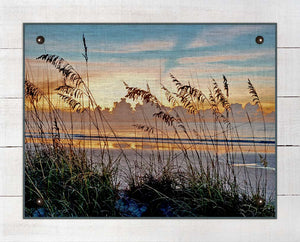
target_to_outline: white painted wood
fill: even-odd
[[[300,106],[300,98],[280,98],[282,99],[278,99],[278,116],[277,114],[278,121],[277,125],[278,145],[300,145],[300,112],[298,111]]]
[[[19,99],[0,99],[0,147],[7,146],[21,146],[23,143],[22,139],[23,127],[23,100]],[[2,163],[2,158],[1,161]]]
[[[0,49],[0,71],[1,75],[0,82],[0,98],[15,97],[22,98],[23,94],[22,87],[22,79],[23,81],[22,72],[22,54],[22,49]],[[278,96],[300,96],[300,81],[299,83],[300,69],[298,68],[300,65],[300,49],[278,49]]]
[[[277,63],[278,61],[277,70],[277,95],[280,96],[300,96],[300,83],[299,79],[300,73],[300,48],[298,49],[278,49],[277,56]]]
[[[13,0],[9,1],[1,1],[1,7],[0,20],[2,32],[5,37],[0,39],[0,48],[22,48],[22,22],[77,22],[81,23],[94,22],[278,22],[278,46],[299,46],[300,42],[300,35],[298,29],[300,21],[299,8],[300,10],[300,2],[296,0],[256,0],[248,1],[232,0],[228,1],[220,0],[210,1],[186,0],[187,1],[173,0],[158,1],[148,0],[141,1],[135,0],[129,0],[125,1],[117,0],[103,0],[99,2],[91,0],[87,0],[83,3],[79,0],[66,0],[63,4],[58,0],[52,0],[36,1],[38,0],[24,1]]]
[[[23,95],[23,87],[22,83],[23,77],[22,78],[23,73],[23,69],[22,64],[23,66],[22,50],[18,49],[0,49],[0,71],[1,75],[0,80],[0,98],[7,97],[20,97],[20,99]]]
[[[300,209],[299,205],[300,201],[300,197],[278,197],[278,219],[248,220],[234,219],[236,220],[196,219],[104,219],[67,220],[63,219],[57,220],[34,220],[22,219],[22,198],[0,198],[0,225],[2,229],[0,231],[0,240],[8,242],[11,241],[28,241],[32,242],[49,241],[112,241],[188,241],[204,241],[208,242],[223,241],[240,242],[244,241],[251,242],[263,241],[268,242],[274,241],[291,242],[298,242],[300,239]]]
[[[277,171],[277,183],[278,195],[300,195],[300,163],[299,161],[300,147],[278,147]]]
[[[1,159],[0,164],[0,196],[18,196],[22,195],[23,191],[23,155],[22,148],[0,148],[0,155]]]

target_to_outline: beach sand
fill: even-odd
[[[141,176],[146,172],[151,170],[154,175],[160,175],[167,165],[172,172],[181,172],[187,171],[188,163],[185,155],[180,150],[173,150],[172,152],[165,150],[158,150],[124,149],[121,151],[118,149],[109,149],[111,161],[119,166],[119,175],[120,189],[126,189],[128,184],[129,174],[134,175],[137,177]],[[244,188],[250,184],[252,184],[253,190],[259,181],[263,186],[267,178],[266,195],[267,199],[273,200],[276,196],[276,157],[274,153],[266,153],[266,159],[269,164],[265,167],[261,164],[259,156],[254,153],[244,153],[244,161],[240,153],[235,153],[231,155],[234,160],[233,168],[239,184],[241,188]],[[219,166],[219,173],[228,176],[228,166],[226,166],[226,154],[222,154],[218,156],[219,162],[214,164]],[[99,149],[87,149],[87,156],[91,155],[91,150],[95,166],[101,159],[101,153]],[[188,150],[187,154],[192,165],[196,168],[200,168],[200,163],[194,152]],[[202,162],[202,166],[206,169],[207,165],[211,165],[210,158],[207,157],[207,152],[202,152],[202,156],[200,158]],[[248,185],[244,185],[246,181]]]

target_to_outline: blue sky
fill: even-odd
[[[25,29],[25,58],[33,59],[44,53],[57,54],[75,65],[80,65],[84,60],[81,54],[83,51],[82,34],[85,34],[87,43],[91,74],[95,81],[94,89],[97,93],[102,83],[104,87],[109,87],[108,83],[115,83],[115,87],[119,86],[121,81],[132,82],[132,85],[144,85],[146,80],[151,86],[157,90],[159,78],[162,78],[162,83],[167,82],[168,76],[170,72],[183,81],[195,82],[206,89],[211,77],[219,79],[225,74],[233,86],[233,91],[242,88],[240,84],[250,78],[257,84],[265,97],[265,101],[270,107],[275,101],[275,40],[276,28],[275,24],[267,25],[241,25],[229,24],[225,25],[193,24],[158,24],[138,25],[134,24],[128,25],[109,24],[101,25],[66,25],[26,24]],[[39,45],[34,41],[38,35],[45,36],[45,45]],[[257,35],[264,36],[264,43],[259,45],[254,41]],[[241,94],[233,94],[237,102],[245,104]],[[118,99],[114,97],[110,101],[106,100],[105,106],[109,106]],[[121,91],[116,95],[120,98],[125,93]]]

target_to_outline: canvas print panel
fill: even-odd
[[[76,218],[81,217],[196,217],[240,217],[276,217],[276,110],[275,102],[276,54],[276,24],[24,24],[24,201],[24,213],[26,218],[39,217],[59,218],[64,217]]]

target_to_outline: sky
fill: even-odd
[[[129,85],[145,88],[148,83],[152,92],[165,102],[164,97],[160,89],[161,84],[171,89],[175,87],[171,83],[170,72],[183,83],[191,83],[205,92],[211,87],[211,78],[215,79],[222,85],[222,75],[226,76],[229,82],[231,102],[245,105],[251,100],[247,88],[247,79],[251,80],[260,96],[266,112],[270,113],[275,110],[275,46],[276,26],[272,24],[255,25],[215,24],[107,24],[90,25],[26,24],[24,30],[26,69],[30,74],[32,79],[41,83],[49,71],[49,66],[34,59],[44,53],[59,55],[72,64],[83,77],[87,76],[84,57],[82,55],[83,51],[82,35],[85,35],[88,50],[89,64],[90,88],[100,106],[104,108],[111,108],[125,96],[126,92],[123,81]],[[58,84],[59,74],[51,73],[51,88]],[[41,45],[36,44],[36,38],[39,34],[45,37],[45,43]],[[259,45],[254,41],[257,35],[264,36],[264,43]]]

